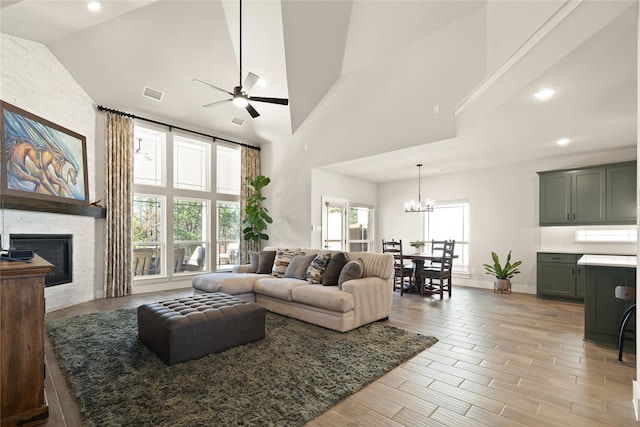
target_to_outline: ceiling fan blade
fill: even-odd
[[[247,111],[248,111],[252,118],[255,118],[261,115],[249,104],[245,107]]]
[[[228,99],[224,100],[218,101],[203,105],[202,107],[207,108],[212,107],[218,104],[227,103],[225,102],[230,102],[233,100],[231,99]]]
[[[289,101],[288,99],[281,98],[261,97],[249,97],[250,100],[253,101],[263,102],[277,104],[284,105],[288,105]]]
[[[211,84],[198,79],[192,79],[192,81],[198,82],[206,85],[212,88],[226,93],[232,96],[233,96],[233,93],[230,92],[224,89],[223,89]]]
[[[261,78],[257,75],[253,73],[249,72],[242,87],[243,90],[247,93],[251,90],[260,79]]]

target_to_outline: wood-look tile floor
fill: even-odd
[[[518,294],[504,295],[481,289],[454,287],[452,298],[422,297],[416,295],[394,296],[392,312],[388,324],[437,337],[438,343],[385,375],[359,392],[344,400],[308,424],[313,427],[330,426],[623,426],[636,425],[632,402],[632,382],[635,378],[636,356],[625,352],[622,363],[617,361],[617,349],[583,341],[583,305],[538,299],[534,295]],[[48,371],[46,383],[50,414],[48,426],[82,426],[80,414],[69,393],[48,340],[45,344]],[[109,311],[175,296],[190,295],[192,290],[187,289],[90,302],[47,314],[47,319],[73,316],[98,311]]]

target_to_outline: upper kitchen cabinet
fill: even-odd
[[[607,167],[607,194],[606,201],[607,223],[614,224],[632,224],[636,222],[636,185],[637,167],[635,162],[609,167]]]
[[[540,226],[567,225],[629,224],[636,224],[636,161],[571,170],[539,172],[540,180]]]

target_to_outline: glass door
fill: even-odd
[[[322,232],[323,248],[330,250],[341,251],[345,250],[346,245],[345,230],[347,206],[347,202],[337,199],[329,199],[325,198],[323,201]]]

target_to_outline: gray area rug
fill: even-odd
[[[58,361],[67,379],[71,392],[79,404],[86,425],[101,426],[300,426],[316,417],[341,400],[359,390],[385,373],[435,343],[437,339],[413,333],[380,323],[371,324],[346,333],[337,332],[267,312],[265,339],[182,364],[167,366],[137,338],[137,317],[135,308],[106,313],[98,313],[67,319],[48,321],[46,327]]]

